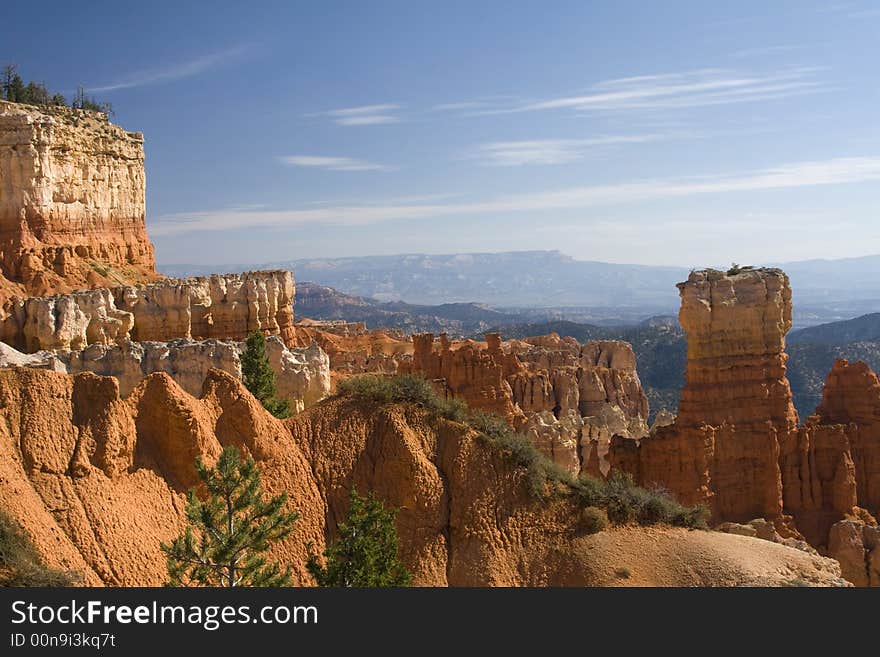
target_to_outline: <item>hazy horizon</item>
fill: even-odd
[[[566,253],[560,249],[520,249],[522,250],[500,251],[423,252],[379,253],[366,253],[349,256],[311,256],[296,258],[287,258],[275,260],[264,260],[199,263],[194,260],[175,262],[157,262],[158,268],[185,265],[193,265],[201,267],[209,267],[215,265],[270,265],[293,261],[342,260],[358,258],[384,258],[424,256],[435,257],[473,256],[539,253],[557,253],[564,258],[568,258],[578,262],[652,268],[683,269],[710,267],[726,268],[733,262],[697,265],[684,263],[672,264],[656,264],[627,261],[616,261],[608,259],[595,259],[579,257]],[[880,253],[870,253],[865,255],[834,258],[812,258],[772,262],[749,262],[743,261],[736,264],[758,267],[771,267],[816,262],[836,262],[846,260],[858,260],[874,258],[880,258]]]
[[[160,0],[145,6],[14,3],[3,15],[10,26],[0,44],[0,63],[16,63],[22,75],[70,95],[79,83],[116,108],[115,123],[146,135],[147,223],[159,263],[215,264],[398,254],[562,250],[586,261],[671,266],[692,262],[781,262],[880,254],[876,217],[880,204],[880,134],[874,128],[880,92],[876,68],[880,11],[874,2],[743,2],[733,6],[687,1],[648,4],[636,2],[472,3],[331,2],[302,6],[276,0],[242,7],[228,0],[183,5]]]

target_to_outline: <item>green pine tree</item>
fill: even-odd
[[[20,103],[24,101],[25,90],[25,86],[22,79],[18,74],[14,74],[12,77],[6,90],[6,99],[10,101]]]
[[[208,468],[199,457],[195,466],[207,492],[207,499],[199,500],[192,488],[187,495],[186,515],[189,523],[184,533],[169,545],[164,543],[160,546],[166,554],[170,586],[246,586],[257,587],[290,585],[290,567],[283,570],[275,563],[269,563],[264,555],[272,543],[287,536],[299,514],[283,511],[287,498],[286,492],[265,501],[260,485],[259,472],[252,458],[243,459],[234,446],[225,447],[213,468]]]
[[[339,538],[324,551],[326,565],[322,567],[316,555],[310,553],[307,568],[315,578],[320,587],[384,587],[409,586],[412,577],[398,556],[398,538],[395,525],[396,510],[386,508],[372,493],[367,497],[361,497],[353,487],[350,494],[350,508],[346,521],[339,524]]]
[[[14,101],[11,90],[13,84],[13,80],[17,75],[17,66],[13,64],[9,64],[4,66],[0,75],[2,75],[2,82],[0,82],[3,100]]]
[[[266,348],[266,340],[261,331],[255,331],[248,336],[246,343],[246,348],[241,357],[241,363],[244,385],[261,403],[274,416],[282,419],[291,416],[290,405],[288,400],[277,399],[275,376],[268,359]]]

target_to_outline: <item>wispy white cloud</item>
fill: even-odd
[[[396,113],[401,107],[396,104],[375,104],[371,105],[337,109],[313,113],[306,115],[312,117],[319,116],[331,118],[337,125],[348,126],[359,126],[395,123],[400,120]]]
[[[247,53],[248,47],[244,45],[239,45],[229,49],[205,55],[160,69],[154,69],[137,72],[110,84],[89,87],[87,91],[105,93],[123,89],[139,87],[171,82],[195,76],[238,59]]]
[[[283,210],[228,210],[182,213],[160,217],[151,227],[151,234],[160,236],[199,231],[221,231],[253,226],[279,227],[307,224],[344,225],[368,225],[380,222],[404,219],[414,220],[456,216],[477,216],[489,214],[586,208],[709,194],[788,189],[855,183],[880,180],[880,156],[840,158],[787,164],[773,168],[716,176],[685,179],[646,180],[616,184],[575,187],[537,193],[513,194],[470,203],[378,205],[358,204],[332,207],[302,208]]]
[[[390,170],[391,167],[362,160],[346,157],[336,157],[301,155],[293,155],[289,156],[283,156],[278,159],[285,164],[298,167],[315,168],[336,171],[381,171]]]
[[[830,91],[831,87],[818,76],[823,69],[818,67],[799,67],[768,73],[743,73],[726,69],[708,68],[689,71],[633,76],[601,81],[577,93],[541,99],[529,99],[508,95],[487,96],[463,101],[440,103],[424,108],[410,108],[409,115],[436,114],[456,114],[467,117],[546,111],[567,111],[575,114],[629,110],[679,109],[765,101]],[[402,106],[390,103],[327,110],[304,115],[308,117],[325,117],[342,126],[364,126],[399,122]],[[739,59],[776,54],[804,47],[793,45],[778,45],[733,52],[730,57]]]
[[[463,102],[455,102],[438,104],[431,107],[431,111],[444,112],[449,112],[478,109],[486,106],[488,104],[484,101],[465,101]]]
[[[455,197],[460,195],[451,193],[443,193],[441,194],[430,194],[410,195],[395,197],[386,197],[374,199],[362,199],[358,204],[364,206],[375,205],[383,206],[396,205],[406,205],[424,203],[428,203]],[[307,205],[340,206],[346,203],[337,199],[326,199],[321,200],[310,201],[304,204]]]
[[[499,103],[487,109],[471,112],[472,116],[544,111],[603,112],[626,110],[688,108],[754,102],[815,93],[830,89],[819,79],[818,74],[822,69],[815,67],[800,67],[768,74],[746,74],[716,68],[691,71],[627,77],[603,81],[595,84],[585,92],[525,102]]]
[[[335,120],[337,124],[345,126],[356,126],[373,125],[395,123],[399,121],[397,117],[389,115],[364,115],[360,116],[342,117]]]
[[[642,143],[657,140],[661,136],[651,135],[636,135],[632,136],[604,136],[587,139],[553,139],[494,142],[478,145],[469,156],[469,159],[475,159],[486,165],[493,166],[548,165],[566,164],[582,159],[589,151],[611,145]]]
[[[413,195],[385,198],[380,200],[366,201],[361,202],[364,205],[405,205],[425,203],[430,203],[455,197],[460,195],[453,193],[440,193],[436,194],[431,194]]]
[[[777,97],[795,95],[809,90],[813,91],[821,85],[814,77],[817,69],[800,68],[768,75],[743,75],[716,69],[707,69],[690,72],[628,78],[606,81],[595,86],[593,92],[582,95],[555,98],[524,105],[511,111],[527,111],[565,109],[584,111],[632,109],[651,107],[696,107],[718,104],[740,103],[763,99],[772,94]]]

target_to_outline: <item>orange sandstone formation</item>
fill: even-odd
[[[605,405],[612,404],[622,409],[627,418],[646,420],[648,416],[648,403],[636,371],[636,358],[631,346],[626,342],[610,340],[588,342],[582,345],[572,338],[562,338],[555,334],[510,341],[510,354],[526,367],[510,367],[507,376],[513,390],[514,401],[525,411],[551,411],[558,416],[572,410],[585,417],[597,415]]]
[[[165,580],[165,563],[158,544],[179,534],[184,524],[184,491],[198,480],[193,465],[196,455],[212,462],[224,445],[234,444],[256,458],[269,493],[288,492],[290,509],[301,513],[290,535],[272,548],[270,557],[293,568],[295,584],[312,583],[304,567],[309,542],[319,552],[345,515],[348,489],[373,490],[388,504],[400,508],[397,522],[402,557],[418,585],[739,585],[784,585],[796,580],[822,585],[840,585],[840,567],[834,561],[768,542],[741,536],[667,528],[626,528],[583,537],[578,531],[578,506],[562,497],[537,505],[529,495],[525,472],[463,425],[431,418],[422,408],[404,405],[380,407],[348,399],[330,399],[284,423],[272,417],[231,375],[212,370],[198,399],[185,393],[163,372],[143,380],[127,400],[120,399],[115,379],[87,374],[76,375],[20,368],[0,370],[0,501],[8,513],[21,524],[49,565],[82,570],[89,585],[157,585]],[[633,582],[615,577],[615,568],[630,568]]]
[[[838,558],[850,574],[864,570],[868,575],[849,578],[857,584],[876,584],[870,573],[874,563],[880,563],[874,519],[880,509],[880,380],[866,365],[838,360],[829,375],[820,406],[802,427],[798,427],[785,368],[784,337],[791,325],[791,294],[786,275],[778,269],[757,269],[728,275],[712,270],[692,273],[688,281],[679,285],[682,298],[680,321],[688,336],[688,358],[679,414],[672,425],[658,426],[641,442],[614,437],[608,455],[612,468],[629,472],[644,485],[663,484],[685,504],[706,503],[717,520],[742,522],[763,516],[794,538],[801,534],[813,545]]]
[[[679,413],[673,425],[659,428],[636,449],[626,449],[617,441],[611,460],[616,466],[631,470],[641,482],[664,484],[683,501],[709,503],[715,518],[742,522],[757,517],[778,517],[782,512],[782,487],[779,465],[779,446],[797,431],[797,419],[785,370],[784,338],[791,325],[791,293],[787,276],[779,269],[757,269],[729,275],[713,270],[692,272],[687,282],[679,284],[682,303],[679,319],[688,337],[686,382],[682,392]]]
[[[830,372],[824,389],[822,402],[797,435],[784,446],[781,461],[785,509],[796,517],[799,528],[811,543],[827,548],[828,554],[840,560],[848,579],[859,585],[880,585],[880,536],[874,519],[880,515],[880,379],[863,363],[849,364],[846,360],[838,359]]]
[[[231,375],[214,370],[208,377],[199,400],[187,394],[165,373],[155,373],[143,381],[127,399],[121,400],[116,379],[86,373],[73,376],[40,370],[16,368],[0,370],[0,500],[8,513],[21,523],[49,564],[83,571],[87,585],[159,585],[166,579],[165,562],[158,545],[178,535],[184,525],[184,492],[198,481],[193,463],[197,455],[213,461],[224,445],[233,444],[251,453],[263,469],[268,490],[276,493],[286,489],[301,515],[296,532],[273,548],[273,556],[293,566],[299,582],[308,578],[304,566],[308,540],[323,546],[323,505],[301,450],[291,442],[286,425],[272,417]]]
[[[501,350],[500,337],[495,334],[487,335],[487,348],[468,340],[454,349],[445,333],[439,336],[439,349],[435,348],[434,334],[413,335],[413,354],[411,368],[413,372],[422,374],[428,379],[442,382],[443,388],[449,396],[463,400],[469,407],[495,413],[517,426],[522,426],[525,414],[514,404],[512,390],[505,376],[523,367],[515,357],[509,358]]]
[[[132,313],[134,320],[131,339],[142,341],[164,341],[176,338],[244,340],[250,332],[259,330],[266,334],[279,335],[288,346],[294,346],[293,302],[295,286],[292,273],[286,270],[273,270],[180,279],[167,279],[146,285],[121,287],[113,290],[117,308]]]
[[[850,364],[840,358],[835,363],[828,377],[823,393],[823,400],[816,412],[822,424],[844,424],[849,439],[856,483],[856,498],[858,505],[869,510],[875,515],[880,514],[880,379],[868,366],[861,362]]]
[[[335,374],[344,375],[371,373],[394,374],[397,370],[400,363],[410,360],[413,352],[413,343],[403,336],[390,331],[379,330],[369,331],[352,330],[328,331],[323,324],[307,320],[302,320],[295,325],[295,340],[297,346],[304,347],[315,344],[321,347],[330,357],[330,368]]]
[[[108,122],[104,114],[63,108],[48,109],[0,101],[0,293],[3,301],[13,296],[45,295],[86,287],[156,279],[153,250],[145,229],[145,187],[143,135],[128,132]]]
[[[268,335],[278,335],[289,347],[295,343],[292,304],[296,288],[290,271],[274,270],[181,279],[167,279],[147,285],[99,288],[54,296],[14,299],[7,305],[5,317],[0,320],[0,340],[21,351],[31,353],[44,349],[79,350],[93,344],[115,344],[129,338],[136,341],[167,341],[182,338],[200,340],[210,339],[243,340],[253,331],[259,330]]]

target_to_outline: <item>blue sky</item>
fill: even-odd
[[[456,2],[217,2],[39,2],[5,6],[0,62],[16,62],[22,74],[70,94],[79,83],[116,107],[115,123],[146,133],[148,223],[159,263],[257,263],[297,258],[387,254],[558,249],[579,259],[690,266],[736,261],[754,263],[880,253],[880,131],[876,126],[880,97],[880,2]]]

